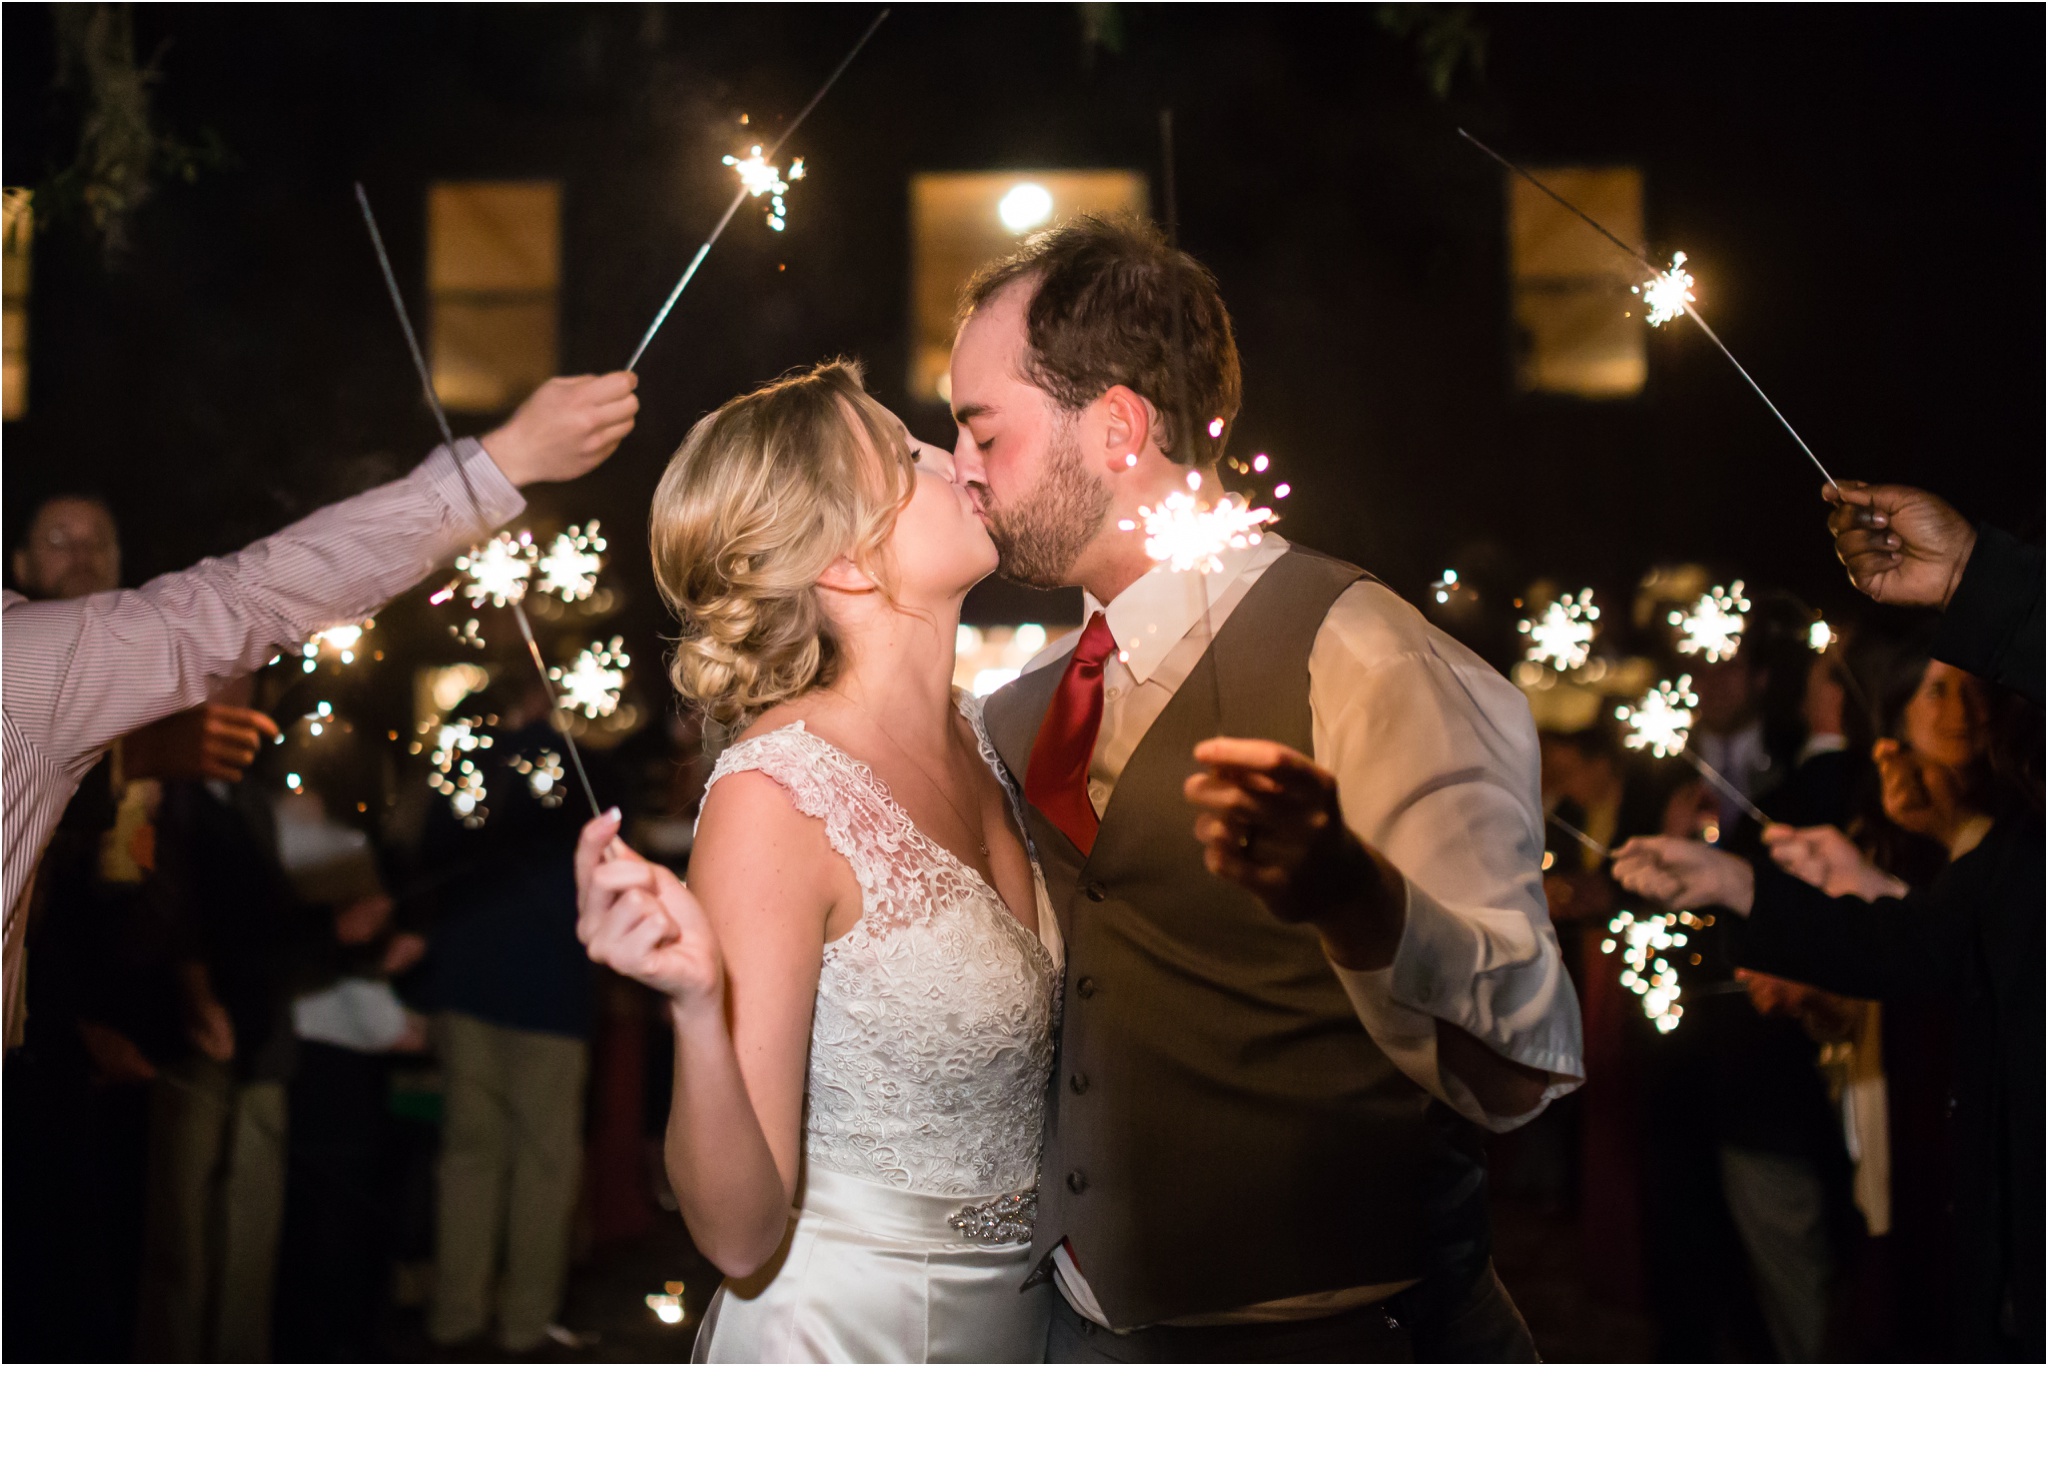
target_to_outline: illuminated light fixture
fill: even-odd
[[[1050,193],[1040,184],[1027,182],[1014,185],[998,202],[998,214],[1004,226],[1014,233],[1021,233],[1050,219],[1055,204]]]

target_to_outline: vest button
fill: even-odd
[[[1088,1181],[1084,1173],[1078,1169],[1069,1172],[1066,1178],[1066,1183],[1069,1191],[1077,1195],[1087,1190]]]
[[[1105,888],[1100,881],[1090,880],[1085,887],[1085,893],[1088,899],[1092,902],[1100,903],[1106,900],[1107,893]]]
[[[1069,1082],[1071,1090],[1078,1095],[1086,1093],[1091,1083],[1085,1073],[1077,1071],[1071,1074]]]
[[[1077,981],[1077,993],[1084,999],[1092,997],[1096,991],[1096,983],[1092,977],[1084,976]]]

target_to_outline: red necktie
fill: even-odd
[[[1103,613],[1098,610],[1085,626],[1036,736],[1026,774],[1025,795],[1086,856],[1091,850],[1100,822],[1088,795],[1087,776],[1103,711],[1103,664],[1117,646]]]

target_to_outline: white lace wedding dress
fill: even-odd
[[[1034,862],[1039,940],[979,875],[918,829],[871,768],[793,722],[727,749],[710,779],[756,770],[777,781],[800,811],[817,819],[860,883],[864,911],[853,929],[824,947],[808,1062],[804,1164],[793,1225],[776,1257],[752,1278],[728,1280],[715,1297],[697,1339],[698,1361],[1037,1362],[1042,1356],[1052,1289],[1019,1290],[1028,1271],[1045,1095],[1057,1018],[1058,930]],[[987,762],[1004,777],[973,700],[961,697]]]

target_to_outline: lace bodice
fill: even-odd
[[[718,760],[709,784],[741,770],[764,772],[785,790],[800,812],[821,820],[833,849],[847,860],[863,894],[863,912],[855,926],[824,948],[809,1054],[806,1099],[806,1163],[922,1194],[973,1196],[1028,1189],[1036,1184],[1046,1082],[1052,1058],[1058,990],[1056,959],[977,873],[919,830],[870,767],[813,734],[799,720],[732,746]],[[962,696],[961,708],[974,724],[984,759],[1004,778],[973,701]],[[1042,931],[1052,920],[1034,861]]]

